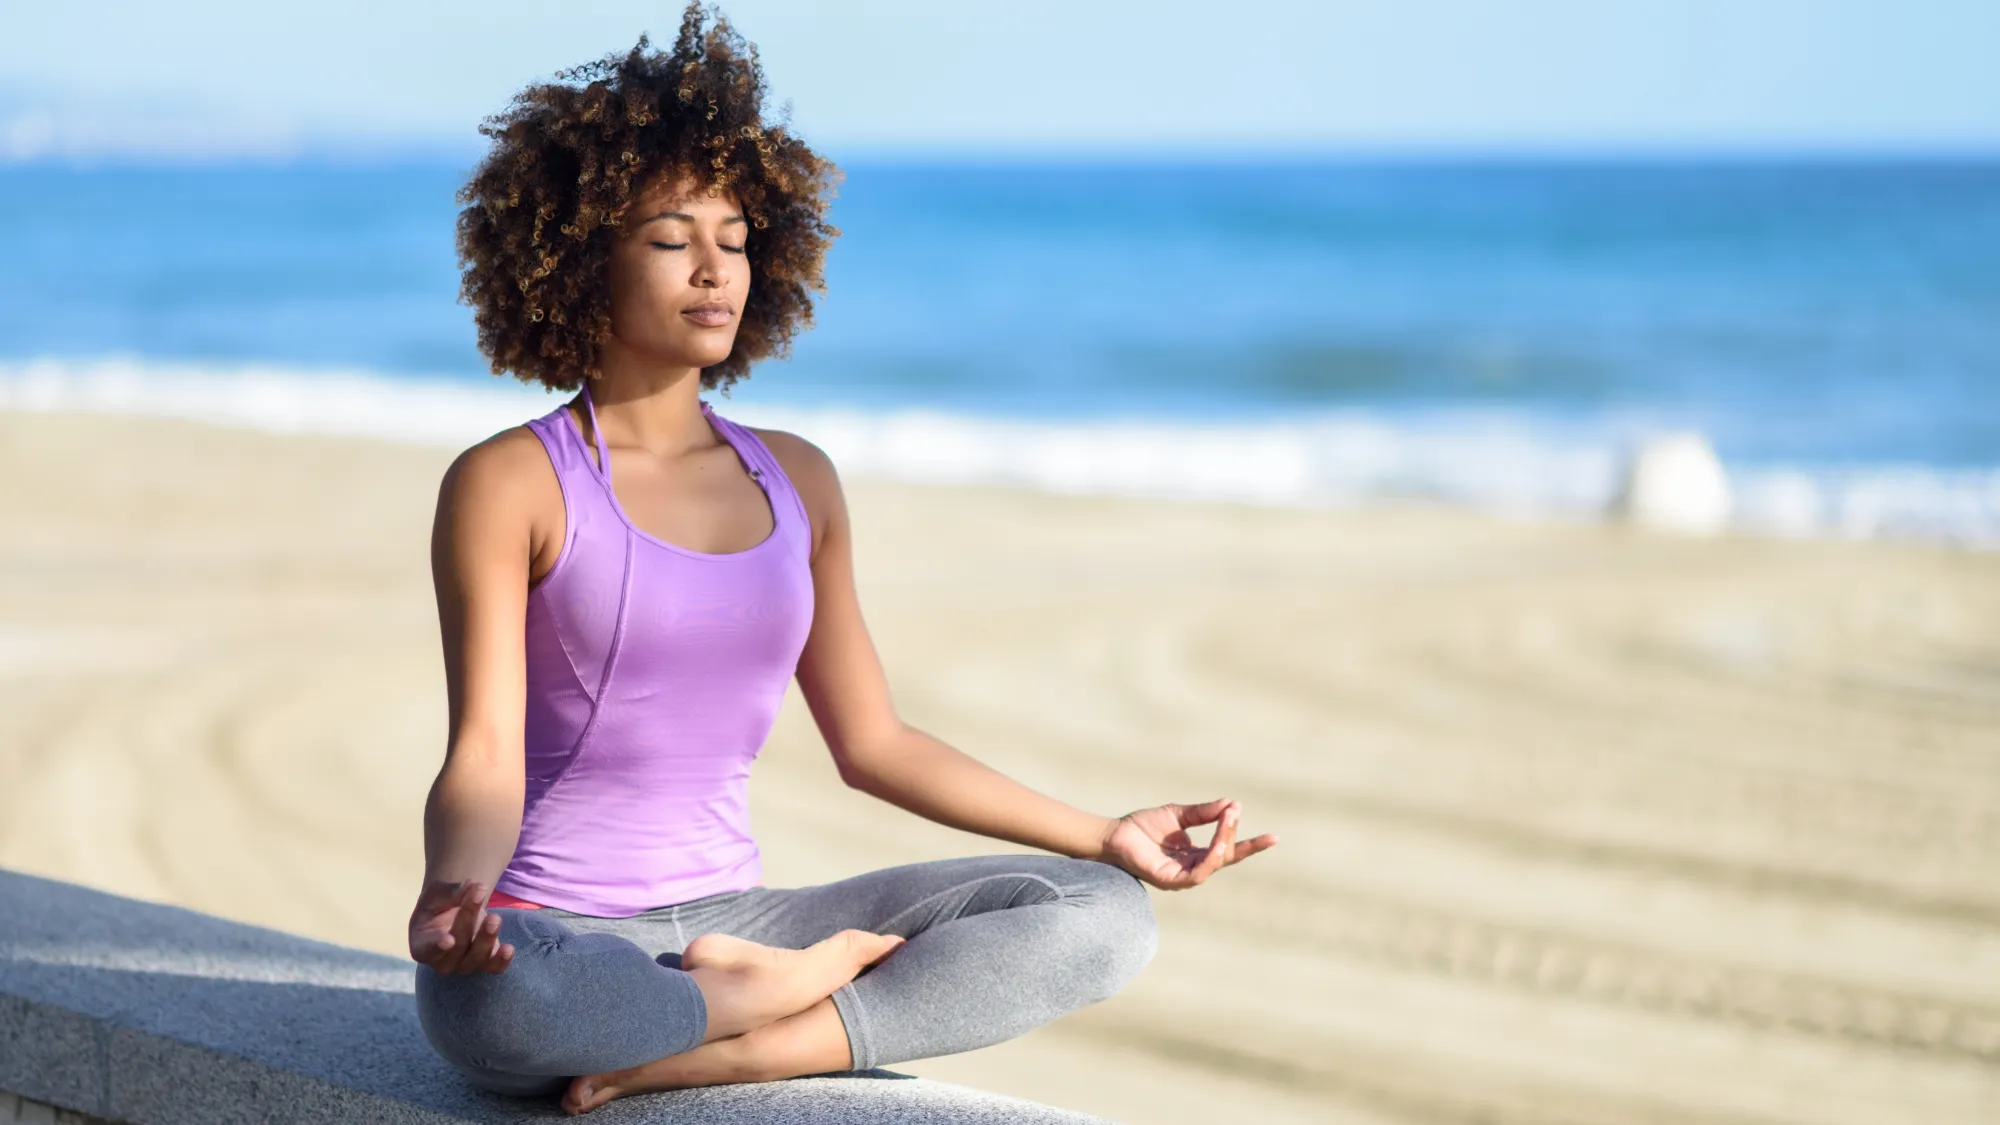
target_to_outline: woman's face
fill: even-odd
[[[641,195],[611,252],[610,289],[613,344],[656,363],[702,368],[724,361],[733,347],[751,280],[750,264],[744,250],[749,228],[734,193],[709,194],[686,181],[664,180]]]

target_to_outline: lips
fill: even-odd
[[[733,318],[733,311],[727,304],[701,304],[682,310],[681,315],[704,327],[725,327]]]

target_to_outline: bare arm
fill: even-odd
[[[1115,818],[1088,813],[1020,784],[898,717],[880,661],[862,619],[853,574],[850,526],[844,496],[832,465],[821,451],[791,434],[767,434],[806,503],[816,531],[812,565],[816,605],[813,623],[797,670],[802,693],[846,784],[932,821],[970,832],[1075,857],[1099,859],[1122,866],[1164,888],[1195,885],[1217,869],[1275,844],[1275,835],[1235,842],[1236,802],[1221,800],[1195,805],[1168,805]],[[1191,845],[1183,828],[1215,821],[1220,825],[1212,848]]]
[[[535,481],[520,442],[538,440],[523,431],[509,431],[460,455],[441,482],[430,550],[446,673],[449,731],[445,760],[429,792],[424,814],[425,877],[411,921],[411,956],[445,972],[504,969],[506,948],[490,937],[499,919],[484,917],[483,902],[517,846],[524,800],[525,616],[531,552],[530,518]]]

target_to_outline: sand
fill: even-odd
[[[1154,893],[1164,937],[1158,958],[1125,993],[1014,1042],[905,1069],[1150,1125],[1186,1122],[1990,1122],[2000,1118],[2000,556],[1932,546],[1658,538],[1594,525],[1516,522],[1419,507],[1300,512],[850,480],[864,605],[908,719],[1024,780],[1098,812],[1233,794],[1246,804],[1245,831],[1279,831],[1283,845],[1189,893]],[[0,427],[0,864],[396,954],[421,867],[419,809],[444,747],[443,687],[425,551],[436,482],[453,451],[99,416],[13,413]],[[886,864],[1012,848],[926,823],[842,788],[794,691],[753,780],[754,814],[773,885],[828,880]]]

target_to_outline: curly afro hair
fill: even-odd
[[[649,50],[645,35],[631,51],[558,73],[554,82],[532,85],[479,127],[493,145],[458,195],[457,247],[463,271],[461,300],[473,308],[479,344],[494,372],[568,391],[599,375],[600,349],[611,333],[608,261],[631,205],[661,178],[688,177],[697,187],[734,192],[752,229],[746,247],[753,278],[731,354],[701,373],[703,388],[727,388],[761,358],[786,355],[794,335],[811,323],[814,292],[822,290],[824,255],[838,231],[825,219],[840,172],[777,122],[763,121],[764,80],[755,50],[719,15],[690,2],[672,51]]]

